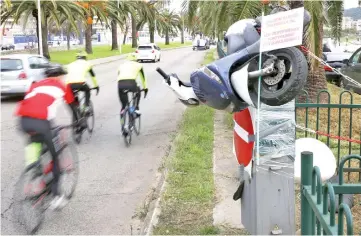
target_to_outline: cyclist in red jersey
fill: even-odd
[[[58,189],[58,185],[60,173],[58,159],[58,155],[54,146],[51,128],[52,121],[56,116],[56,109],[63,101],[71,107],[74,114],[75,112],[74,96],[70,86],[65,85],[60,78],[67,73],[61,66],[57,66],[47,69],[45,72],[46,79],[40,81],[31,85],[24,98],[19,104],[16,111],[16,116],[20,117],[20,127],[22,131],[28,134],[33,132],[41,135],[42,139],[48,148],[52,156],[53,164],[53,176],[52,191],[54,198],[50,204],[50,209],[56,209],[65,206],[66,202],[65,196],[60,194]]]

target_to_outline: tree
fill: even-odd
[[[180,16],[171,11],[166,10],[160,13],[160,19],[157,23],[157,29],[161,34],[165,35],[165,45],[169,45],[169,36],[173,34],[174,34],[177,29],[181,29]]]
[[[114,15],[115,14],[119,17],[116,19],[112,18],[111,20],[112,40],[112,46],[111,50],[118,50],[117,26],[118,23],[123,31],[125,27],[127,30],[127,22],[128,14],[135,11],[135,4],[131,1],[124,1],[114,2],[116,1],[108,3],[109,4],[113,4],[113,5],[109,7],[115,9]]]
[[[142,28],[147,22],[148,26],[150,35],[150,42],[154,44],[155,38],[156,23],[159,19],[159,13],[157,8],[162,7],[163,3],[163,1],[153,1],[151,2],[147,2],[145,6],[144,4],[144,9],[138,22],[137,23],[137,27],[135,28],[139,29]]]
[[[133,1],[133,3],[137,5],[134,6],[135,10],[131,14],[132,34],[132,46],[133,48],[137,47],[137,42],[138,32],[143,26],[145,22],[151,22],[155,20],[155,15],[153,2],[138,1]]]
[[[186,1],[186,0],[182,3],[183,11],[187,13],[188,17],[188,26],[193,35],[196,32],[200,31],[207,35],[216,35],[220,38],[223,32],[227,30],[229,26],[240,19],[251,18],[258,16],[261,12],[261,6],[260,2],[256,1],[247,0],[243,1]]]
[[[131,13],[131,20],[132,36],[132,48],[136,48],[137,46],[137,35],[138,37],[137,30],[137,26],[136,17],[135,13]]]
[[[54,20],[52,16],[48,19],[48,27],[50,32],[55,33],[59,33],[59,31],[60,31],[64,32],[65,30],[67,41],[67,50],[70,50],[70,39],[71,35],[75,35],[79,36],[80,34],[78,27],[74,27],[74,25],[70,23],[67,16],[63,15],[61,15],[58,23]],[[80,17],[76,17],[79,19],[76,21],[80,21],[84,20]],[[78,23],[76,22],[75,26],[78,26]]]
[[[85,43],[85,49],[88,54],[92,54],[92,34],[93,26],[92,28],[94,18],[96,17],[98,22],[104,23],[107,27],[111,27],[109,23],[109,19],[115,20],[117,22],[121,22],[121,18],[118,16],[117,11],[118,5],[117,7],[117,2],[111,1],[96,1],[85,0],[76,2],[76,3],[81,6],[86,10],[83,14],[86,20]]]
[[[304,6],[309,12],[312,18],[309,26],[304,37],[304,43],[310,51],[320,58],[322,58],[323,38],[324,33],[323,28],[324,24],[328,25],[331,29],[331,36],[337,40],[335,41],[340,41],[341,33],[341,27],[343,12],[343,1],[290,1],[289,4],[292,9]],[[310,101],[315,100],[319,91],[323,89],[327,89],[327,82],[325,76],[323,65],[313,58],[308,57],[311,63],[310,64],[309,72],[307,82],[305,89],[308,93]]]
[[[75,27],[75,20],[73,16],[79,14],[83,14],[83,9],[79,6],[69,1],[60,1],[50,0],[42,2],[41,7],[41,12],[42,22],[41,26],[42,32],[42,47],[44,56],[50,59],[50,56],[48,48],[47,37],[48,28],[47,24],[49,17],[52,17],[57,24],[59,24],[61,15],[65,15],[68,19],[69,23]],[[18,23],[20,18],[23,17],[27,20],[31,15],[36,19],[37,31],[38,39],[39,37],[37,4],[37,0],[32,1],[7,1],[7,4],[3,4],[1,7],[1,24],[4,24],[8,19],[13,18],[14,20],[14,24]],[[37,49],[40,50],[40,45]]]

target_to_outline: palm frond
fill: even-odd
[[[331,31],[332,37],[336,39],[336,41],[340,42],[342,28],[343,8],[343,2],[341,1],[329,1],[331,2],[327,2],[327,15],[326,19],[329,26],[331,26]]]

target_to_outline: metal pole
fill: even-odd
[[[311,152],[302,152],[301,155],[301,235],[312,235],[312,217],[312,209],[308,201],[303,193],[303,187],[306,186],[311,186],[312,182],[313,159],[313,153]]]
[[[260,131],[260,117],[261,103],[260,99],[261,93],[261,82],[262,76],[259,76],[258,89],[258,93],[257,112],[257,127],[256,146],[256,165],[259,165],[260,161],[260,146],[259,148],[260,139],[259,135]],[[263,69],[262,68],[262,50],[260,50],[259,57],[259,70]],[[264,18],[264,8],[262,8],[262,15],[261,22]]]
[[[41,17],[41,13],[40,0],[37,1],[38,15],[38,25],[39,39],[38,37],[39,43],[39,51],[41,56],[43,56],[43,49],[42,44],[43,46],[42,37],[42,26],[41,22],[42,18]]]

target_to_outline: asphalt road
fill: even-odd
[[[162,79],[155,70],[158,65],[167,72],[176,72],[183,80],[189,80],[189,74],[200,65],[205,53],[194,51],[190,48],[162,52],[161,62],[155,63],[144,63],[146,73],[148,77],[149,94],[145,100],[141,99],[142,125],[140,137],[135,137],[131,147],[126,148],[120,132],[119,112],[120,108],[117,91],[116,74],[116,68],[120,61],[99,65],[94,68],[100,85],[100,94],[95,97],[95,91],[92,92],[92,99],[95,109],[95,128],[92,137],[85,133],[81,144],[77,146],[80,163],[80,169],[79,180],[75,194],[67,206],[61,212],[53,212],[48,214],[39,234],[131,234],[132,217],[139,211],[155,177],[158,168],[171,141],[170,134],[176,131],[176,127],[185,108],[176,98],[174,94],[163,83]],[[9,99],[1,101],[1,234],[22,234],[12,222],[12,204],[13,188],[24,166],[24,155],[25,137],[17,129],[17,120],[13,115],[18,100]],[[64,108],[60,108],[58,121],[65,124],[70,122],[70,117]]]

